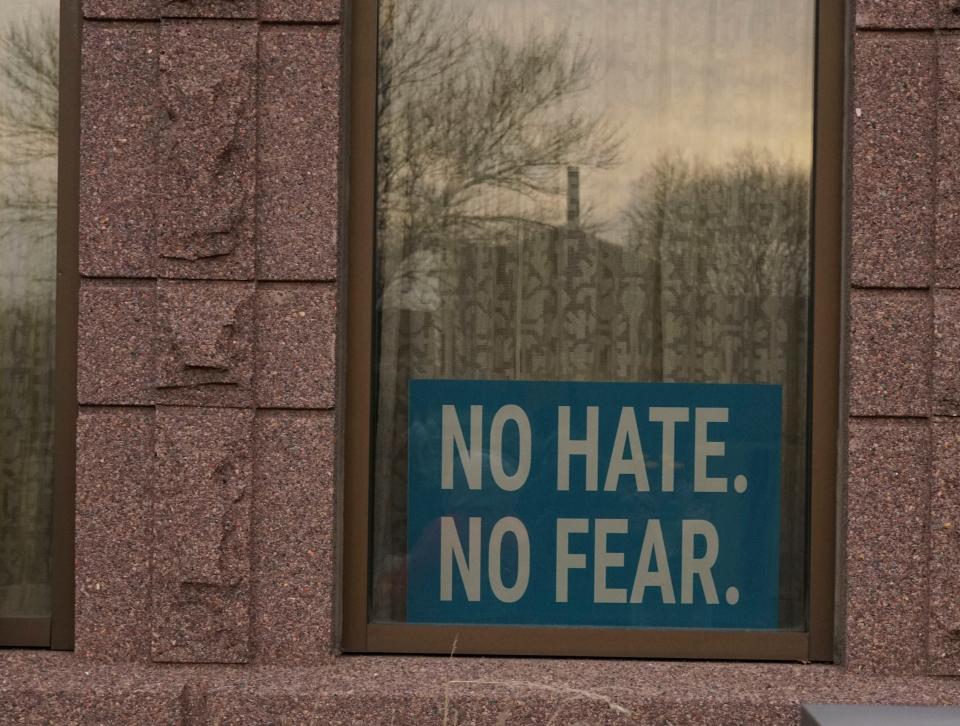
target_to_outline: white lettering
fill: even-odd
[[[607,569],[623,567],[625,555],[621,552],[608,552],[607,547],[607,537],[611,534],[626,534],[628,530],[628,519],[596,519],[594,558],[594,603],[627,603],[627,593],[625,588],[608,588],[606,580]]]
[[[571,554],[569,550],[569,538],[571,534],[585,534],[589,532],[589,519],[557,519],[556,548],[556,603],[568,603],[568,574],[571,569],[586,569],[586,556],[582,554]]]
[[[488,572],[492,591],[500,602],[511,603],[518,601],[524,594],[529,583],[530,571],[530,547],[528,534],[526,529],[520,520],[514,517],[505,517],[497,522],[491,533],[489,547]],[[517,542],[517,575],[515,583],[510,587],[504,587],[501,568],[502,550],[502,539],[508,533],[512,534]]]
[[[651,422],[660,422],[663,426],[662,449],[662,459],[661,492],[673,492],[675,484],[676,423],[685,423],[689,421],[689,409],[685,408],[665,407],[651,407],[649,417]]]
[[[586,491],[598,491],[598,450],[599,408],[595,406],[587,407],[587,435],[585,439],[570,439],[570,406],[561,406],[558,410],[558,425],[557,490],[562,491],[569,491],[570,457],[576,455],[585,456]]]
[[[645,463],[635,412],[631,406],[622,409],[604,485],[604,492],[617,491],[621,475],[632,474],[635,480],[636,490],[640,492],[650,492]],[[625,456],[628,442],[631,450],[630,459]]]
[[[719,540],[717,531],[711,523],[705,520],[684,520],[682,524],[682,562],[681,585],[681,604],[693,604],[693,586],[694,576],[699,577],[707,603],[712,605],[720,603],[711,570],[717,559],[719,551]],[[695,558],[695,539],[699,536],[706,540],[706,550],[702,558]]]
[[[647,523],[630,599],[630,604],[643,603],[646,587],[658,587],[661,591],[661,599],[664,604],[675,604],[676,600],[671,578],[664,539],[660,521],[656,519],[651,519]],[[656,569],[651,572],[650,567],[652,557],[656,559]]]
[[[442,405],[442,454],[441,467],[442,489],[453,489],[454,471],[453,461],[454,455],[453,448],[455,443],[470,490],[477,490],[481,489],[482,473],[482,460],[483,436],[482,429],[483,411],[482,406],[476,405],[470,407],[470,446],[468,450],[455,405]]]
[[[721,442],[708,440],[708,424],[713,423],[728,423],[728,408],[697,408],[695,416],[695,456],[694,491],[723,493],[727,491],[727,479],[723,477],[707,477],[707,458],[725,456],[725,444]]]
[[[517,491],[525,484],[529,475],[531,460],[531,431],[528,417],[522,409],[515,405],[508,405],[499,409],[493,418],[490,435],[490,465],[494,482],[504,491]],[[518,431],[519,447],[514,474],[508,475],[505,470],[502,449],[503,429],[508,421],[515,422]]]
[[[441,601],[449,601],[453,600],[453,561],[455,560],[469,601],[475,602],[480,600],[481,552],[481,518],[472,516],[469,520],[469,565],[453,517],[441,517],[440,563],[441,567],[440,579]]]

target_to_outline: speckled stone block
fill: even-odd
[[[205,662],[238,663],[248,660],[250,619],[250,511],[252,471],[253,411],[158,407],[157,412],[157,492],[155,498],[152,585],[153,660],[164,662]]]
[[[254,355],[254,283],[183,281],[161,281],[158,286],[158,312],[157,401],[168,404],[218,406],[244,406],[251,404]]]
[[[254,237],[256,156],[256,85],[257,23],[250,22],[212,21],[165,21],[161,35],[160,94],[164,112],[160,131],[158,240],[157,247],[161,276],[206,279],[253,279],[255,263]]]
[[[84,17],[92,19],[150,19],[159,17],[159,0],[82,0],[82,9]]]
[[[160,13],[165,17],[192,18],[257,18],[258,0],[159,0]]]
[[[336,372],[337,286],[332,284],[287,284],[260,285],[257,295],[257,378],[255,383],[258,405],[265,408],[300,408],[325,409],[334,407]]]
[[[0,723],[7,725],[66,726],[109,726],[120,725],[179,726],[188,722],[185,706],[183,679],[164,673],[139,669],[133,665],[105,665],[83,660],[70,653],[0,650]]]
[[[279,21],[322,22],[334,22],[340,19],[341,0],[260,0],[260,16],[262,20]]]
[[[960,415],[960,290],[937,290],[934,294],[935,349],[933,387],[933,405],[935,413],[947,416]]]
[[[930,28],[936,25],[938,9],[938,0],[856,0],[856,16],[855,20],[857,27],[884,28],[900,29],[905,28]]]
[[[80,410],[77,428],[76,530],[76,651],[79,655],[101,661],[150,661],[149,611],[150,529],[151,494],[154,476],[153,411],[149,409],[111,409]]]
[[[85,23],[82,32],[83,63],[81,117],[79,234],[80,270],[82,275],[108,277],[153,277],[156,273],[154,254],[155,232],[155,173],[157,122],[159,107],[155,91],[158,80],[158,25],[146,23]],[[96,4],[106,10],[107,3]]]
[[[845,610],[845,664],[850,668],[875,672],[923,674],[926,670],[926,638],[928,517],[931,447],[928,423],[919,421],[874,421],[852,420],[849,429],[849,468],[846,497]]]
[[[78,359],[78,399],[79,403],[132,405],[151,404],[154,399],[155,367],[155,351],[153,334],[156,305],[155,282],[84,281],[79,292]]]
[[[960,0],[940,0],[940,9],[939,13],[940,27],[949,29],[960,28]]]
[[[933,329],[931,295],[917,291],[855,291],[850,296],[849,402],[851,415],[858,416],[926,416],[931,412],[931,394],[930,389]]]
[[[960,420],[937,419],[933,424],[934,458],[934,473],[930,520],[931,541],[930,556],[930,619],[929,652],[932,674],[960,676],[960,563],[960,472]]]
[[[635,660],[588,660],[374,657],[339,657],[333,665],[311,669],[262,669],[258,674],[209,689],[203,704],[203,717],[210,723],[243,723],[431,725],[475,724],[479,726],[525,725],[666,724],[701,726],[744,724],[798,724],[801,702],[946,704],[960,699],[960,684],[956,680],[858,674],[823,665],[644,662]]]
[[[933,36],[910,34],[859,33],[856,37],[854,90],[851,282],[857,287],[925,287],[930,284],[934,224],[936,96],[936,52]]]
[[[940,286],[960,288],[960,147],[960,71],[960,34],[946,33],[940,36],[940,73],[939,158],[937,217],[936,280]]]
[[[261,35],[259,211],[260,279],[289,280],[331,280],[337,277],[337,260],[339,178],[340,34],[338,27],[265,26]]]
[[[260,412],[256,422],[252,541],[253,545],[253,660],[259,663],[298,665],[317,664],[332,656],[334,580],[334,458],[335,438],[333,413],[283,412]]]

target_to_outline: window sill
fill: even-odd
[[[923,705],[960,704],[960,679],[855,673],[833,665],[703,663],[694,662],[358,656],[336,657],[310,667],[250,666],[194,666],[102,664],[67,653],[0,651],[0,722],[70,722],[96,715],[97,722],[179,723],[286,722],[348,723],[547,723],[556,714],[555,723],[628,723],[653,719],[675,723],[798,722],[801,703],[893,703]]]

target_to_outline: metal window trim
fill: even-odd
[[[843,293],[844,123],[848,10],[846,0],[818,0],[817,13],[813,214],[813,280],[810,421],[810,464],[811,478],[808,569],[809,627],[807,632],[640,630],[609,628],[438,626],[369,623],[371,434],[373,362],[375,161],[377,48],[377,0],[356,0],[347,4],[345,22],[345,160],[345,302],[340,320],[347,340],[342,348],[341,406],[340,551],[338,635],[342,651],[360,653],[421,653],[479,655],[531,655],[745,660],[834,661],[834,579],[836,554],[838,443],[840,415],[841,325]]]

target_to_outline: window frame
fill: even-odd
[[[342,439],[339,647],[345,652],[374,653],[615,657],[750,660],[833,661],[836,502],[840,400],[844,160],[845,48],[848,18],[845,0],[817,0],[814,157],[812,208],[813,284],[809,412],[810,476],[807,591],[809,608],[808,631],[750,631],[541,626],[432,625],[369,622],[371,499],[375,291],[375,211],[378,0],[352,0],[345,19],[345,128],[344,159],[345,265],[343,330],[340,423]]]
[[[57,261],[54,396],[54,442],[51,454],[54,458],[53,502],[51,530],[51,617],[0,617],[0,647],[28,647],[70,650],[74,645],[74,538],[76,446],[79,261],[78,251],[79,223],[80,82],[81,78],[81,12],[79,0],[61,0],[60,4],[57,238]]]

